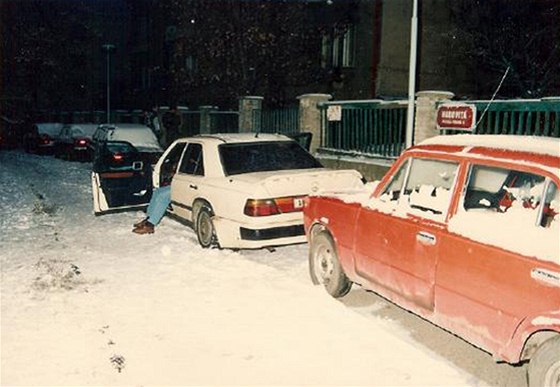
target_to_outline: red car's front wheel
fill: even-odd
[[[336,298],[346,295],[351,289],[352,283],[345,274],[340,264],[334,243],[331,236],[327,232],[322,231],[312,239],[309,254],[309,266],[311,278],[314,284],[322,284],[330,295]]]

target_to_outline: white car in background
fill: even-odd
[[[325,168],[297,142],[283,135],[244,133],[203,135],[179,139],[170,145],[154,167],[153,181],[145,183],[143,187],[134,187],[138,191],[130,199],[138,198],[142,191],[156,187],[176,169],[171,182],[171,207],[168,213],[194,227],[200,246],[207,248],[214,246],[225,248],[239,249],[268,247],[306,242],[303,225],[303,212],[304,199],[311,193],[317,194],[323,190],[352,189],[362,187],[364,183],[361,174],[354,170],[333,170]],[[98,197],[105,197],[105,193],[99,191]],[[142,169],[137,166],[138,177]]]

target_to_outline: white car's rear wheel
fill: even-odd
[[[309,255],[309,265],[311,278],[314,284],[322,284],[330,295],[336,298],[344,296],[350,291],[352,284],[343,271],[339,261],[334,242],[331,237],[327,232],[321,232],[312,239]]]
[[[196,232],[198,241],[200,245],[204,248],[208,248],[217,245],[217,240],[214,226],[212,220],[212,212],[209,207],[203,206],[199,211],[197,215],[196,222]]]

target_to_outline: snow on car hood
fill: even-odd
[[[312,169],[260,172],[244,174],[229,177],[230,182],[244,183],[251,187],[252,193],[260,196],[277,197],[308,194],[317,194],[324,191],[329,191],[341,189],[356,189],[363,186],[362,177],[359,172],[352,170],[334,170],[323,168],[316,168]]]

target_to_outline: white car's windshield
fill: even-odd
[[[278,142],[259,142],[228,144],[220,145],[219,149],[224,171],[226,175],[233,175],[246,173],[279,170],[306,169],[313,168],[321,168],[322,166],[314,157],[305,150],[296,142],[280,141]]]

